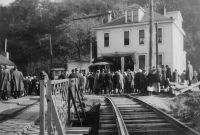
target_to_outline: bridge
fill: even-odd
[[[187,123],[183,123],[162,111],[130,95],[123,94],[121,95],[104,95],[105,103],[100,104],[99,113],[99,126],[98,133],[99,135],[116,134],[126,135],[133,134],[163,134],[168,134],[173,135],[177,134],[194,135],[200,135],[199,133],[190,127]],[[57,80],[41,81],[40,84],[40,135],[49,134],[47,135],[52,135],[56,134],[61,135],[68,134],[81,135],[91,134],[91,127],[86,127],[83,122],[87,120],[86,113],[84,107],[82,96],[79,90],[79,83],[78,79],[65,79],[63,80]],[[184,92],[194,87],[197,87],[200,83],[198,83],[189,87],[179,90],[179,94],[182,90]]]
[[[158,109],[166,103],[159,103],[158,107],[153,106],[155,102],[162,102],[154,96],[139,96],[136,94],[128,94],[96,95],[90,95],[86,94],[82,95],[79,89],[79,83],[78,79],[66,79],[62,80],[56,80],[40,81],[40,97],[36,96],[30,96],[17,99],[11,99],[7,101],[0,102],[1,111],[0,112],[0,135],[6,135],[8,134],[13,135],[17,134],[30,135],[57,135],[55,134],[61,135],[68,134],[75,135],[82,134],[86,135],[95,134],[103,135],[110,134],[108,135],[125,134],[163,134],[174,134],[199,135],[199,133],[192,128],[192,123],[180,121],[179,119],[173,117],[165,112]],[[199,82],[187,87],[179,87],[178,84],[171,84],[173,88],[177,86],[178,90],[174,90],[174,94],[178,95],[181,93],[189,91],[199,86]],[[167,95],[163,96],[167,98]]]

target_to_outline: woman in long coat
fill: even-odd
[[[124,92],[124,80],[123,75],[119,72],[121,71],[117,71],[117,85],[118,93]]]
[[[159,93],[160,91],[160,77],[159,73],[155,70],[153,72],[153,87],[154,91]]]
[[[193,76],[193,68],[191,64],[190,65],[190,61],[187,62],[186,71],[186,80],[188,80],[188,85],[190,86],[192,82]]]

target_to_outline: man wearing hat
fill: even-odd
[[[75,68],[75,78],[79,78],[80,74],[79,75],[78,70],[79,69]]]
[[[70,72],[72,72],[69,76],[69,78],[76,78],[75,72],[73,68],[72,71]]]

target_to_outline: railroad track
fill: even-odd
[[[98,130],[99,135],[200,135],[200,134],[183,123],[182,123],[169,115],[161,111],[142,101],[131,96],[126,95],[120,96],[110,97],[106,97],[106,103],[100,107],[99,128],[99,132]]]

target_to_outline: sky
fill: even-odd
[[[15,0],[0,0],[0,5],[6,6],[10,4],[10,3],[14,1]]]

